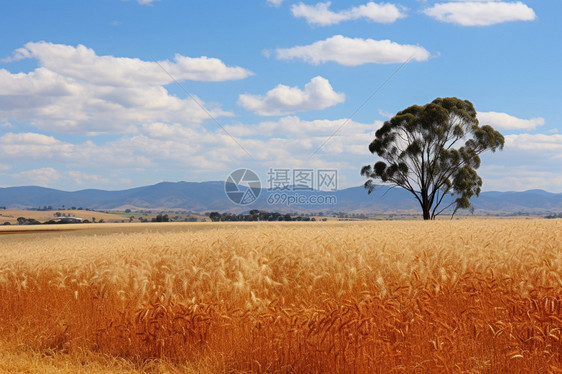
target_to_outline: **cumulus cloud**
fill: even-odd
[[[65,173],[74,180],[74,182],[80,185],[87,184],[93,184],[98,183],[109,184],[110,180],[106,178],[96,174],[90,174],[79,171],[72,170]]]
[[[39,129],[61,132],[87,134],[134,132],[139,125],[158,121],[169,122],[180,122],[197,125],[209,117],[191,98],[181,99],[168,93],[164,86],[173,82],[173,77],[178,80],[216,81],[242,79],[252,74],[249,70],[238,67],[228,67],[219,59],[204,57],[194,58],[178,55],[171,61],[150,62],[132,58],[120,58],[112,56],[98,56],[93,50],[80,45],[76,47],[72,46],[41,42],[30,43],[15,51],[11,61],[32,58],[37,59],[40,66],[31,72],[14,74],[5,69],[0,69],[0,116],[11,121],[26,121]],[[215,106],[206,105],[211,115],[216,117],[233,115]]]
[[[460,2],[454,2],[438,3],[422,11],[427,15],[440,21],[445,22],[458,24],[464,26],[487,26],[495,24],[513,21],[531,21],[535,19],[536,15],[532,8],[519,1],[515,2],[491,1],[464,1]]]
[[[393,4],[379,4],[372,2],[359,6],[337,12],[330,10],[331,2],[326,2],[313,5],[307,5],[302,3],[294,4],[291,8],[293,16],[299,18],[305,18],[309,24],[319,26],[327,26],[350,20],[364,19],[375,22],[384,23],[394,23],[397,19],[405,17],[405,14],[401,11],[399,7]]]
[[[62,142],[51,136],[35,133],[15,133],[9,132],[0,137],[0,153],[5,159],[22,160],[35,160],[33,159],[47,160],[52,158],[56,155],[60,157],[70,157],[75,149],[73,145]]]
[[[526,151],[545,153],[548,153],[558,158],[562,158],[562,135],[558,134],[518,134],[514,135],[509,135],[505,136],[505,149],[516,149]]]
[[[91,174],[80,171],[71,170],[64,172],[51,167],[45,167],[10,174],[12,178],[22,184],[48,187],[60,181],[66,184],[73,183],[79,186],[84,185],[90,186],[95,185],[110,185],[116,182],[121,183],[130,183],[130,180],[123,178],[116,178],[114,181],[108,178],[97,174]]]
[[[311,81],[305,85],[304,91],[297,87],[291,87],[280,84],[268,92],[264,96],[260,95],[243,94],[239,96],[239,105],[260,115],[267,116],[273,116],[305,111],[323,109],[341,103],[345,101],[345,95],[334,91],[328,80],[320,76],[311,79]]]
[[[98,145],[89,140],[82,143],[73,143],[62,141],[51,136],[35,133],[8,133],[0,137],[0,153],[6,161],[32,161],[38,164],[44,163],[61,162],[69,164],[78,164],[80,168],[85,167],[101,167],[102,171],[110,167],[146,167],[152,165],[150,158],[138,154],[129,146],[120,140],[109,142],[103,145]]]
[[[479,112],[477,116],[481,125],[490,125],[495,128],[500,129],[509,130],[534,129],[545,124],[545,120],[541,117],[534,118],[528,119],[522,119],[509,115],[505,113],[491,112]]]
[[[228,132],[238,137],[259,137],[263,136],[274,137],[297,138],[321,138],[325,139],[336,132],[338,136],[342,136],[347,137],[351,136],[368,134],[375,131],[382,126],[383,121],[376,121],[371,124],[365,124],[346,119],[326,120],[327,119],[307,121],[301,119],[297,116],[285,116],[276,121],[264,121],[257,124],[245,124],[229,125],[225,127]]]
[[[384,64],[399,63],[404,62],[411,58],[416,61],[424,61],[430,58],[430,53],[422,47],[414,45],[404,45],[393,42],[389,40],[379,40],[355,38],[350,38],[340,35],[336,35],[327,39],[308,45],[276,50],[277,58],[285,60],[300,59],[306,62],[317,65],[318,64],[332,61],[345,66],[355,66],[368,63]]]
[[[82,186],[105,188],[112,184],[118,185],[119,176],[125,172],[130,179],[137,179],[136,175],[144,175],[148,172],[155,179],[167,179],[171,174],[185,180],[196,180],[198,174],[202,180],[221,179],[231,171],[232,165],[243,164],[257,170],[272,167],[303,167],[346,168],[355,172],[357,155],[370,156],[366,145],[383,122],[378,121],[370,124],[360,123],[346,119],[305,121],[296,116],[289,116],[253,124],[242,123],[224,126],[251,155],[252,159],[238,146],[234,140],[220,129],[184,126],[180,123],[166,123],[158,122],[143,124],[135,134],[126,134],[116,139],[109,140],[101,138],[96,141],[73,142],[56,137],[37,133],[13,132],[0,136],[1,164],[33,165],[34,170],[53,168],[58,171],[60,179],[36,178],[37,172],[11,175],[3,180],[11,184],[39,184],[53,187],[78,188]],[[308,156],[324,143],[324,145],[313,159]]]
[[[363,123],[348,120],[344,118],[332,120],[323,119],[308,121],[294,115],[272,120],[262,121],[254,124],[242,123],[224,126],[253,155],[253,161],[236,144],[231,138],[219,129],[193,128],[176,123],[155,122],[141,126],[138,133],[96,144],[91,141],[76,144],[48,135],[26,132],[11,132],[0,136],[0,153],[3,157],[0,165],[11,165],[16,162],[33,164],[32,170],[7,175],[10,171],[1,167],[9,184],[35,184],[54,186],[59,183],[66,188],[79,188],[84,185],[105,188],[118,180],[120,174],[125,170],[130,174],[151,172],[157,180],[179,170],[185,170],[186,176],[179,179],[194,180],[200,174],[202,180],[218,179],[232,171],[232,165],[241,163],[256,170],[272,167],[288,168],[295,167],[317,167],[338,168],[342,174],[356,170],[358,157],[368,163],[372,158],[367,145],[383,122]],[[505,151],[493,155],[491,160],[516,159],[524,153],[525,157],[518,165],[529,168],[536,167],[537,162],[543,161],[545,169],[560,159],[562,152],[562,134],[519,134],[506,136]],[[511,189],[525,189],[543,185],[545,179],[536,182],[519,178],[520,172],[504,167],[515,182],[524,184],[513,184]],[[486,161],[481,169],[487,189],[510,189],[499,185],[503,180],[483,168],[494,165]],[[329,138],[313,160],[308,156]],[[554,177],[551,181],[556,179],[555,168],[550,167]],[[52,165],[65,165],[60,168]]]
[[[243,79],[249,76],[253,73],[241,67],[228,67],[221,60],[204,56],[195,58],[176,54],[173,61],[166,60],[160,61],[145,61],[135,58],[129,58],[109,56],[98,56],[94,50],[83,45],[74,46],[41,42],[31,42],[14,52],[13,56],[5,61],[15,61],[32,58],[36,58],[42,67],[61,76],[99,85],[132,87],[150,85],[166,85],[178,80],[211,81],[225,81]]]
[[[33,133],[13,133],[9,132],[0,137],[0,143],[7,144],[21,143],[39,145],[54,145],[60,143],[53,136],[49,136],[41,134]]]
[[[522,165],[524,166],[514,166],[507,168],[502,165],[484,165],[479,170],[479,174],[483,177],[485,190],[510,191],[523,191],[533,189],[541,189],[557,193],[562,192],[562,178],[559,178],[561,170],[537,170],[536,166]]]
[[[53,168],[49,167],[44,168],[35,169],[12,174],[12,177],[24,183],[29,184],[41,186],[48,186],[59,179],[61,178],[61,173]]]

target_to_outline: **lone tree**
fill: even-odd
[[[474,195],[478,196],[481,190],[482,180],[476,171],[480,165],[480,155],[483,151],[502,149],[504,144],[504,137],[490,126],[479,126],[476,111],[470,101],[453,98],[437,98],[432,102],[423,106],[414,105],[398,113],[375,132],[375,138],[369,145],[369,151],[384,160],[361,168],[361,175],[367,177],[365,187],[370,194],[375,188],[374,182],[378,180],[405,189],[413,194],[422,208],[424,220],[433,219],[448,208],[455,206],[451,217],[460,209],[470,208],[470,198]],[[444,206],[440,206],[447,195],[455,199]]]

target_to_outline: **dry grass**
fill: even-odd
[[[555,220],[464,220],[431,222],[219,224],[182,225],[184,231],[111,233],[103,235],[27,235],[20,242],[11,235],[0,237],[0,338],[0,369],[10,371],[8,361],[45,365],[47,371],[54,365],[79,368],[83,372],[133,372],[137,371],[323,373],[330,372],[383,373],[440,372],[461,373],[562,372],[562,222]]]

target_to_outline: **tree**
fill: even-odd
[[[220,221],[221,217],[221,214],[217,212],[213,212],[209,213],[209,218],[214,222]]]
[[[379,180],[390,185],[403,188],[413,194],[421,206],[424,220],[432,219],[454,205],[453,216],[457,210],[471,207],[470,198],[481,193],[482,180],[476,171],[480,165],[480,154],[488,150],[503,149],[504,137],[490,126],[479,126],[476,111],[470,101],[453,98],[437,98],[432,102],[423,106],[414,105],[398,113],[375,132],[375,138],[369,145],[369,151],[384,160],[361,168],[361,175],[368,177],[364,187],[371,193],[375,187],[375,181]],[[452,197],[453,201],[449,201],[441,206],[446,196]]]
[[[152,222],[169,222],[169,216],[166,214],[159,214],[155,217],[157,218],[152,218]]]

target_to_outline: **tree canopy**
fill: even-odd
[[[376,131],[375,138],[369,145],[369,151],[383,160],[371,165],[364,166],[361,170],[361,174],[369,179],[364,184],[370,194],[374,190],[376,181],[403,188],[412,193],[420,204],[424,219],[433,219],[448,208],[453,207],[453,215],[457,210],[471,208],[470,198],[481,193],[482,180],[476,171],[480,165],[480,154],[488,150],[503,149],[504,137],[489,125],[479,126],[476,110],[470,101],[456,98],[437,98],[432,102],[423,106],[413,105],[399,112]],[[452,196],[454,201],[442,205],[446,196]]]

